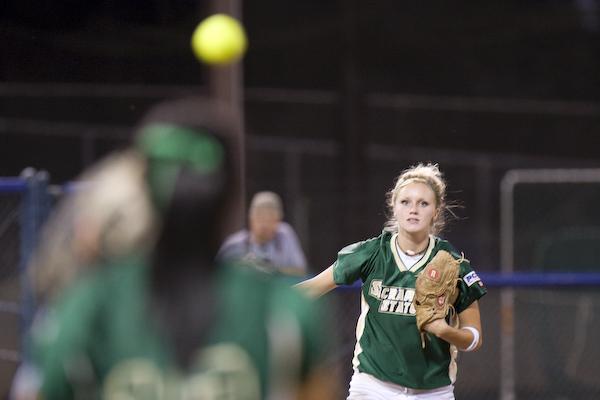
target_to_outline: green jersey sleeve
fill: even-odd
[[[334,282],[338,285],[350,285],[359,279],[363,280],[371,271],[373,267],[370,261],[377,250],[380,242],[379,238],[374,238],[359,242],[346,246],[338,252],[337,259],[333,265],[333,270]]]
[[[89,342],[93,335],[98,307],[99,288],[91,282],[86,282],[72,289],[63,299],[52,306],[37,318],[32,329],[33,355],[34,361],[40,368],[44,378],[41,390],[45,399],[70,399],[74,397],[73,386],[74,382],[94,382],[93,377],[88,375],[90,365],[86,355]]]
[[[300,306],[296,307],[295,313],[300,327],[302,338],[302,356],[301,373],[303,380],[311,372],[324,365],[326,355],[327,355],[332,342],[329,335],[324,335],[323,332],[327,325],[330,318],[328,311],[328,304],[326,299],[317,299],[299,298]]]
[[[458,285],[459,287],[459,296],[455,304],[456,310],[459,313],[463,311],[471,304],[485,295],[488,292],[483,283],[477,274],[472,268],[469,261],[465,260],[460,264],[460,280]]]

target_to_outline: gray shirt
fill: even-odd
[[[299,273],[306,273],[306,260],[297,236],[292,227],[285,222],[281,222],[278,227],[274,238],[270,241],[263,244],[257,244],[252,241],[250,237],[250,232],[246,229],[241,230],[229,236],[222,245],[217,256],[220,260],[230,260],[243,259],[247,261],[252,261],[259,265],[280,270],[288,269],[297,271]]]

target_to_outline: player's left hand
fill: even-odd
[[[424,330],[439,337],[445,331],[451,327],[448,324],[445,319],[441,318],[432,321],[425,325],[423,327]]]

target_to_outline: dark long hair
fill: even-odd
[[[154,204],[162,217],[162,223],[156,244],[150,256],[151,269],[149,287],[151,312],[157,319],[174,352],[175,358],[180,367],[188,367],[196,349],[204,342],[214,319],[215,305],[214,287],[215,256],[223,234],[222,224],[232,205],[232,189],[237,182],[232,160],[231,145],[233,134],[223,109],[212,103],[199,99],[186,99],[160,105],[143,120],[137,136],[137,145],[146,157],[148,165],[147,176],[149,191]]]

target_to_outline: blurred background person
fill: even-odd
[[[235,202],[232,194],[238,182],[230,149],[232,136],[227,117],[222,108],[201,99],[185,99],[158,105],[141,122],[133,152],[139,157],[146,196],[155,215],[154,231],[142,236],[155,238],[144,246],[133,246],[117,255],[111,255],[106,239],[112,225],[97,220],[88,233],[78,217],[87,214],[74,209],[64,226],[73,228],[69,247],[61,240],[53,244],[67,252],[84,251],[86,260],[95,267],[69,269],[73,275],[48,300],[46,311],[36,319],[31,333],[33,363],[39,375],[39,395],[45,399],[78,399],[82,398],[129,399],[241,399],[332,398],[330,381],[322,371],[323,335],[319,333],[322,325],[314,315],[322,309],[277,278],[237,264],[216,265],[215,256],[224,234],[223,223]],[[123,208],[111,217],[116,225],[130,211],[123,202]],[[32,270],[43,277],[44,263],[40,253]],[[56,220],[49,227],[44,238],[49,241],[55,237],[49,229],[64,229]],[[116,184],[105,193],[121,190]],[[93,188],[96,182],[92,180],[86,183]]]
[[[219,258],[226,260],[232,260],[241,259],[254,264],[260,268],[292,275],[305,275],[307,271],[306,259],[297,235],[292,227],[287,223],[283,221],[283,205],[279,195],[270,191],[260,191],[253,196],[248,213],[248,228],[239,231],[229,236],[223,244],[219,252]]]

